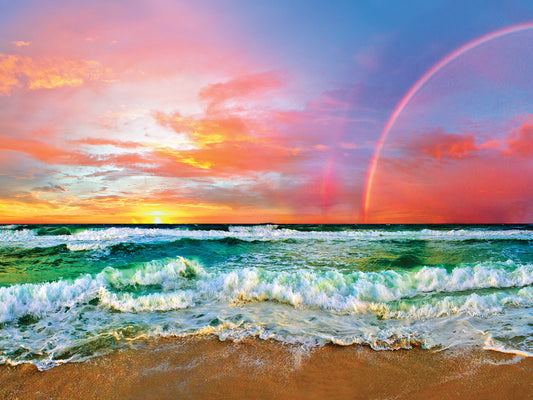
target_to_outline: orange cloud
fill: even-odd
[[[219,112],[198,117],[184,117],[177,113],[169,114],[154,111],[153,116],[158,123],[173,130],[179,134],[186,134],[195,144],[198,148],[187,150],[177,150],[167,147],[156,148],[154,152],[158,157],[186,164],[208,170],[215,174],[219,173],[224,174],[230,173],[244,174],[248,171],[283,171],[290,172],[291,166],[306,159],[308,155],[300,148],[290,145],[280,132],[272,128],[277,123],[268,115],[257,114],[249,117],[233,115],[230,111],[225,113]],[[308,146],[307,152],[325,150],[326,146]],[[298,141],[298,135],[293,138]]]
[[[0,138],[0,149],[20,152],[28,155],[33,158],[43,162],[51,164],[58,163],[68,163],[72,161],[72,153],[44,143],[39,141],[34,140],[7,138]]]
[[[18,87],[26,88],[31,90],[40,89],[49,89],[67,86],[79,86],[87,82],[105,79],[106,76],[110,75],[110,71],[106,69],[97,61],[81,59],[77,60],[73,60],[58,58],[52,58],[40,60],[35,60],[29,57],[13,55],[0,54],[0,95],[10,95],[13,90]]]
[[[20,47],[25,47],[30,45],[31,43],[32,42],[19,41],[15,41],[13,42],[12,42],[15,46]]]
[[[10,55],[6,55],[0,54],[0,96],[8,95],[14,87],[15,87],[19,84],[19,80],[17,76],[18,66],[17,66],[19,58],[18,56]]]
[[[182,116],[178,113],[167,114],[160,112],[154,112],[153,117],[159,124],[173,130],[177,133],[186,133],[199,146],[204,146],[209,144],[218,143],[229,141],[251,141],[251,137],[250,132],[254,130],[258,126],[251,120],[229,114],[207,115],[199,118],[187,117]]]
[[[38,140],[26,139],[0,138],[0,150],[9,150],[22,153],[34,159],[50,165],[96,166],[112,165],[127,168],[139,168],[139,166],[145,166],[153,162],[149,156],[147,157],[136,153],[112,155],[104,155],[98,156],[85,153],[75,149],[63,149],[62,147],[42,142]]]

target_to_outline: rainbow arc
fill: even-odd
[[[365,223],[370,205],[372,188],[375,174],[382,149],[389,133],[400,115],[410,101],[423,86],[436,74],[442,69],[459,57],[477,47],[498,38],[523,31],[533,29],[533,22],[524,24],[516,25],[492,32],[465,44],[452,52],[435,64],[414,84],[397,105],[387,121],[382,131],[372,158],[368,167],[363,194],[361,217],[361,223]]]

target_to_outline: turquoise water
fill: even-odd
[[[436,349],[473,346],[528,355],[533,355],[533,225],[362,226],[358,225],[195,225],[131,226],[74,225],[64,226],[36,225],[0,225],[0,363],[32,362],[43,369],[68,361],[81,361],[123,346],[140,337],[179,336],[215,334],[222,339],[238,340],[250,336],[310,347],[331,343],[344,345],[363,344],[382,350],[419,346]]]

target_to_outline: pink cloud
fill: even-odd
[[[533,123],[529,122],[525,122],[516,130],[510,133],[509,138],[507,142],[507,146],[512,153],[524,157],[529,157],[533,156]]]
[[[202,89],[199,94],[199,98],[204,101],[208,102],[211,107],[221,106],[228,101],[233,100],[250,100],[263,95],[272,90],[282,87],[283,79],[278,72],[271,71],[240,76],[226,82],[211,84]]]
[[[441,129],[437,129],[416,137],[409,145],[411,152],[424,154],[435,160],[446,159],[457,159],[465,157],[478,149],[478,146],[475,145],[475,137],[470,134],[466,135],[450,133],[446,133]]]
[[[449,134],[440,129],[403,144],[395,143],[396,153],[385,153],[379,164],[372,191],[369,222],[450,223],[512,223],[530,220],[533,216],[533,167],[527,157],[530,153],[531,124],[525,123],[507,137],[511,138],[507,143],[512,152],[507,151],[501,141],[497,147],[494,141],[488,141],[490,146],[475,144],[475,138],[470,134]],[[427,164],[428,157],[433,161]]]
[[[29,42],[21,41],[14,41],[12,42],[15,46],[20,47],[25,47],[30,45],[32,43],[28,41]]]

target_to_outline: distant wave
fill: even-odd
[[[101,249],[121,243],[147,243],[173,241],[183,238],[202,240],[218,240],[230,238],[246,241],[312,240],[377,241],[386,241],[391,240],[400,241],[421,240],[444,241],[467,241],[471,240],[488,241],[533,241],[533,230],[515,229],[488,230],[478,229],[462,229],[440,230],[429,229],[411,230],[399,230],[395,231],[366,229],[355,230],[351,229],[336,231],[322,231],[318,230],[308,231],[280,228],[275,225],[255,225],[253,226],[229,226],[227,230],[213,230],[181,228],[145,228],[117,227],[65,230],[68,228],[56,228],[47,230],[45,235],[39,233],[39,229],[25,229],[21,230],[5,229],[0,230],[0,246],[39,247],[49,247],[65,244],[72,251],[94,250]]]

